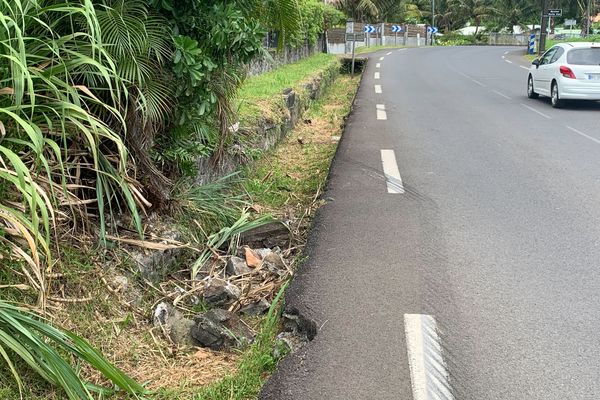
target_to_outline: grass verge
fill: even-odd
[[[390,49],[397,49],[406,47],[408,46],[400,45],[379,45],[375,46],[362,46],[355,49],[355,54],[362,54],[369,53],[381,50]],[[401,41],[401,39],[398,40]]]
[[[275,367],[279,357],[273,354],[276,346],[274,339],[279,323],[278,314],[274,308],[260,324],[259,333],[256,343],[242,354],[210,351],[203,348],[186,354],[162,339],[161,333],[148,325],[148,312],[166,293],[160,286],[148,287],[136,273],[137,267],[131,259],[122,254],[118,256],[107,250],[73,248],[66,251],[63,265],[56,265],[51,291],[56,298],[51,310],[54,321],[86,338],[120,368],[155,392],[145,398],[157,400],[192,399],[199,400],[250,399],[255,398],[265,380]],[[243,188],[251,197],[255,205],[261,205],[276,215],[295,214],[298,222],[296,231],[305,233],[311,217],[319,206],[318,196],[326,180],[330,164],[360,79],[342,75],[326,89],[320,100],[312,103],[299,125],[279,145],[243,172]],[[25,379],[28,383],[23,398],[57,400],[65,395],[25,369]],[[18,388],[10,378],[8,370],[0,368],[0,399],[19,399]],[[28,302],[28,293],[7,288],[1,293],[0,297],[21,303]],[[0,272],[2,284],[20,282],[17,266]],[[318,56],[319,68],[330,68],[338,62],[336,58]],[[83,368],[82,377],[101,384],[103,380],[93,370]],[[310,73],[295,71],[293,86],[300,87],[302,81],[310,78]],[[275,95],[291,75],[280,80],[280,87],[274,85],[272,90]],[[259,97],[262,89],[254,82],[256,90],[247,92]],[[119,275],[129,277],[124,284]],[[315,58],[309,62],[314,68]]]
[[[296,215],[308,214],[324,184],[329,170],[329,166],[337,145],[337,140],[341,135],[346,117],[349,113],[359,80],[358,76],[353,78],[347,75],[341,75],[331,86],[329,90],[322,99],[312,104],[299,124],[276,149],[268,153],[246,170],[244,186],[253,201],[277,216],[292,212]]]
[[[320,53],[295,63],[283,66],[270,72],[247,79],[238,94],[240,120],[244,121],[264,115],[265,111],[271,110],[281,102],[281,95],[282,91],[288,88],[294,89],[298,92],[302,92],[302,84],[307,82],[311,78],[338,64],[339,62],[337,57],[329,54]]]
[[[243,357],[236,374],[228,376],[216,383],[202,389],[194,396],[194,400],[237,400],[255,398],[269,373],[275,369],[278,361],[284,354],[276,351],[276,344],[275,337],[278,331],[280,318],[281,300],[287,285],[284,285],[275,298],[263,322],[261,330],[254,343]]]
[[[326,181],[331,162],[345,123],[345,119],[350,111],[360,78],[341,75],[330,87],[321,100],[313,103],[305,114],[302,122],[275,148],[244,171],[244,187],[256,206],[263,208],[276,215],[295,215],[298,222],[296,231],[304,237],[311,219],[320,204],[318,198]],[[242,361],[236,373],[202,389],[194,395],[194,400],[243,400],[256,398],[264,382],[275,368],[279,357],[274,355],[277,345],[274,339],[279,326],[278,300],[282,295],[283,289],[278,295],[274,304],[263,324],[257,341],[242,357]],[[176,393],[166,394],[159,400],[169,400],[178,398]]]

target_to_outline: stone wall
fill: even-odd
[[[281,51],[271,48],[266,50],[267,54],[254,60],[248,64],[247,69],[248,76],[253,76],[268,72],[280,66],[287,64],[294,63],[302,59],[323,51],[323,39],[319,38],[316,44],[311,44],[305,43],[304,45],[293,48],[287,47]]]
[[[340,73],[340,63],[332,63],[331,67],[304,83],[300,90],[286,89],[280,94],[281,98],[278,109],[274,110],[265,110],[264,116],[258,121],[239,126],[238,137],[244,138],[228,148],[227,152],[216,165],[210,158],[203,158],[198,160],[198,174],[197,179],[200,184],[213,181],[230,174],[239,169],[239,167],[251,161],[253,152],[267,150],[273,147],[293,129],[312,101],[319,99],[322,95]]]
[[[529,34],[521,34],[499,33],[490,33],[489,36],[488,43],[491,45],[498,45],[521,46],[527,46],[529,41]]]

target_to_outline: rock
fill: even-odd
[[[241,312],[246,315],[252,316],[256,316],[261,315],[267,311],[270,307],[270,303],[264,299],[261,299],[260,301],[253,303],[247,305],[241,308]]]
[[[224,304],[231,300],[236,300],[241,296],[241,291],[238,287],[233,284],[218,278],[215,278],[210,281],[208,285],[205,289],[203,295],[204,301],[210,304],[219,306]]]
[[[191,331],[191,336],[199,345],[216,350],[231,347],[243,348],[252,342],[254,338],[254,334],[242,322],[235,314],[226,310],[218,309],[214,309],[196,316]]]
[[[111,280],[111,287],[117,291],[124,291],[128,289],[130,284],[129,280],[126,276],[120,275],[114,275]]]
[[[162,250],[135,248],[131,248],[129,252],[136,263],[142,277],[154,283],[161,282],[164,278],[168,274],[177,267],[182,257],[185,256],[186,250],[184,246]],[[171,244],[171,242],[185,242],[184,235],[167,223],[162,221],[154,223],[150,229],[158,236],[165,239],[161,244]]]
[[[288,226],[281,222],[272,222],[247,231],[240,235],[240,243],[245,244],[254,248],[271,248],[277,246],[287,247],[287,244],[291,243],[292,236]]]
[[[254,249],[254,251],[263,261],[270,253],[274,250],[272,250],[268,248],[262,248],[258,249]]]
[[[160,302],[156,307],[153,314],[153,323],[155,327],[161,326],[162,325],[166,325],[169,318],[172,317],[175,311],[173,307],[169,304],[165,302]]]
[[[242,275],[252,273],[253,270],[249,268],[245,260],[239,257],[233,256],[227,261],[226,268],[226,273],[231,276]]]
[[[272,264],[279,268],[284,269],[286,268],[286,265],[281,255],[275,252],[271,252],[264,257],[264,261]]]
[[[245,254],[246,264],[250,267],[258,268],[262,265],[262,261],[260,257],[250,248],[249,247],[245,247]]]
[[[284,331],[294,333],[306,337],[307,340],[312,341],[317,333],[317,325],[315,321],[304,316],[296,308],[292,308],[283,312],[283,321]]]
[[[274,345],[273,355],[276,359],[280,359],[286,355],[292,353],[296,351],[306,343],[305,339],[292,332],[282,332],[276,336],[276,340],[275,347]]]
[[[195,323],[191,320],[184,317],[181,313],[166,302],[161,302],[156,307],[153,314],[153,323],[155,327],[160,327],[169,337],[175,344],[181,345],[192,346],[194,343],[191,334],[191,328]]]
[[[193,346],[194,342],[191,333],[191,329],[195,322],[187,318],[182,317],[172,321],[170,330],[169,335],[171,339],[175,344],[189,346]]]

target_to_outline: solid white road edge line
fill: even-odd
[[[530,110],[531,111],[536,113],[543,117],[547,118],[548,119],[552,119],[552,117],[539,111],[534,108],[522,103],[521,104],[522,106]]]
[[[376,68],[380,68],[381,64],[379,63],[377,63],[376,66]]]
[[[374,75],[374,79],[378,80],[379,78],[380,80],[380,74],[379,72],[375,72]]]
[[[386,180],[387,188],[387,192],[391,194],[401,194],[405,193],[405,192],[400,174],[397,163],[394,150],[388,149],[381,149],[381,155],[383,170]]]
[[[596,143],[600,144],[600,140],[590,136],[572,127],[568,126],[566,126],[568,129]]]
[[[377,94],[381,94],[382,92],[382,86],[380,85],[374,85],[375,89],[375,93]]]
[[[493,91],[494,93],[506,99],[510,100],[512,99],[508,96],[498,91],[494,90]]]
[[[481,87],[486,87],[486,85],[477,80],[473,79],[471,79],[472,81],[478,85],[483,86]]]
[[[413,396],[413,400],[454,400],[448,380],[448,374],[442,354],[441,345],[437,330],[437,325],[433,316],[420,314],[404,314],[404,321],[408,359],[410,371]]]

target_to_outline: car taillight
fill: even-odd
[[[560,74],[567,78],[576,79],[576,77],[573,72],[569,67],[564,66],[560,66]]]

